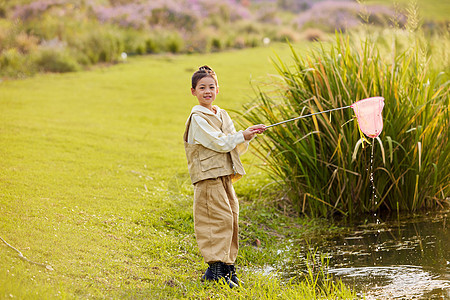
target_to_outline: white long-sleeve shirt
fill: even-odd
[[[192,117],[189,129],[187,142],[191,144],[200,144],[212,150],[223,153],[232,151],[237,146],[238,153],[241,154],[245,153],[248,148],[248,141],[245,141],[242,131],[236,132],[233,124],[231,130],[232,133],[227,135],[222,132],[214,130],[214,128],[202,117],[194,114]],[[195,105],[190,113],[197,111],[207,114],[212,115],[221,120],[220,108],[216,105],[214,106],[216,113],[200,105]]]

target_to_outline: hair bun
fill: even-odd
[[[210,71],[214,72],[209,66],[205,65],[200,67],[199,66],[199,71],[206,71],[206,72]]]

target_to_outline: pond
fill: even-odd
[[[306,272],[306,254],[310,248],[317,250],[317,255],[325,256],[328,261],[328,272],[348,285],[353,286],[360,296],[366,299],[450,299],[450,211],[442,211],[422,215],[387,218],[383,220],[375,215],[358,225],[347,225],[345,229],[346,234],[309,242],[307,247],[304,242],[294,241],[289,249],[289,253],[298,253],[289,259],[283,275],[287,277],[300,276]]]

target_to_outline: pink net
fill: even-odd
[[[363,99],[354,103],[349,107],[352,107],[357,117],[358,123],[361,130],[364,134],[371,138],[376,138],[382,132],[383,126],[382,112],[384,105],[384,97],[373,97],[371,98]]]

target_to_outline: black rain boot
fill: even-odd
[[[205,273],[202,277],[203,280],[212,280],[217,282],[222,281],[231,288],[237,287],[237,286],[234,282],[230,280],[229,273],[229,269],[227,265],[222,262],[216,262],[210,264],[209,267]]]
[[[201,279],[202,281],[209,280],[214,280],[213,274],[210,268],[211,267],[208,267]]]
[[[237,276],[235,266],[233,265],[228,265],[229,273],[230,278],[232,282],[239,286],[241,285],[241,282]]]

